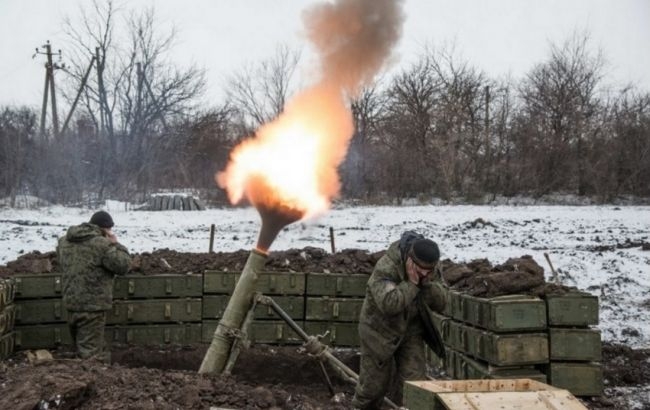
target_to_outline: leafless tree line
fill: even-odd
[[[605,89],[603,56],[590,51],[587,35],[577,35],[560,45],[552,46],[548,58],[536,66],[521,80],[495,79],[458,57],[453,49],[426,48],[415,62],[392,77],[379,80],[350,103],[356,127],[345,162],[341,165],[342,197],[374,201],[411,197],[477,200],[496,195],[540,196],[551,193],[590,195],[607,202],[621,195],[650,196],[650,94],[631,86],[618,90]],[[210,195],[212,200],[225,201],[225,196],[214,184],[214,172],[224,168],[231,148],[261,124],[277,116],[298,86],[295,75],[301,54],[280,46],[271,57],[243,68],[229,77],[225,103],[208,109],[200,105],[205,73],[195,67],[179,69],[169,59],[175,32],[159,33],[153,10],[130,14],[121,24],[117,40],[118,11],[109,0],[82,11],[81,22],[66,21],[71,53],[64,96],[70,103],[81,89],[74,126],[61,136],[39,135],[35,110],[22,107],[0,107],[0,195],[12,198],[24,192],[58,203],[79,204],[106,199],[143,200],[147,194],[163,189],[196,189]],[[94,56],[96,73],[81,87],[81,80]]]

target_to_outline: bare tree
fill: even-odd
[[[154,10],[130,11],[128,18],[122,20],[117,17],[126,11],[115,7],[111,0],[102,1],[94,0],[91,6],[81,7],[78,21],[67,17],[64,27],[70,40],[69,70],[72,81],[66,94],[70,100],[76,91],[92,57],[95,57],[96,73],[83,89],[83,114],[92,120],[99,138],[108,140],[104,154],[95,163],[98,170],[97,190],[101,199],[106,189],[117,190],[121,182],[134,176],[141,186],[147,186],[145,169],[149,164],[142,161],[148,151],[161,152],[152,147],[158,143],[157,137],[167,126],[175,121],[180,121],[194,110],[205,85],[204,72],[196,67],[178,68],[169,59],[176,33],[173,29],[168,32],[160,32],[156,23]]]
[[[26,107],[5,107],[0,109],[0,164],[2,164],[2,176],[0,183],[6,196],[9,196],[11,206],[15,205],[16,196],[21,187],[25,185],[30,172],[28,168],[31,161],[36,152],[33,148],[36,131],[36,112]]]
[[[592,120],[597,117],[599,106],[597,95],[597,87],[601,79],[604,60],[601,53],[592,54],[588,48],[588,35],[575,35],[561,46],[551,45],[551,57],[547,62],[540,64],[531,71],[520,87],[520,94],[523,100],[523,115],[528,126],[526,131],[535,142],[531,156],[537,158],[538,194],[569,188],[575,189],[579,195],[584,195],[586,188],[584,152],[597,126]]]
[[[249,65],[231,76],[226,89],[228,100],[241,115],[250,132],[261,125],[277,117],[283,110],[288,99],[294,90],[294,74],[300,59],[300,52],[290,49],[287,45],[278,46],[273,56],[253,65]]]

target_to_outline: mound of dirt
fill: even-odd
[[[512,294],[525,294],[542,297],[548,294],[557,294],[577,290],[576,288],[552,284],[545,281],[543,268],[529,255],[525,255],[518,258],[510,258],[503,264],[492,266],[488,259],[478,259],[465,264],[458,264],[448,260],[442,261],[442,276],[452,289],[475,296],[487,298]]]
[[[527,294],[542,297],[550,293],[562,293],[577,289],[568,287],[546,283],[544,277],[544,270],[531,256],[526,255],[516,258],[511,258],[502,264],[492,265],[488,259],[479,259],[466,263],[455,263],[450,260],[444,260],[441,265],[442,276],[452,289],[480,297],[492,297],[511,294]],[[333,254],[319,248],[305,247],[305,248],[271,252],[264,269],[273,272],[283,271],[298,272],[356,274],[371,274],[376,263],[386,251],[372,253],[359,249],[346,249]],[[242,271],[250,251],[242,250],[231,252],[199,253],[179,252],[168,248],[134,255],[130,273],[148,275],[170,273],[201,273],[206,270],[229,271]],[[21,256],[4,267],[0,266],[0,276],[29,273],[33,274],[57,272],[58,268],[55,252],[40,253],[36,251]]]
[[[113,352],[113,364],[107,365],[99,362],[57,358],[56,360],[36,365],[29,364],[20,353],[15,355],[16,360],[1,364],[4,368],[0,375],[0,408],[26,409],[206,409],[212,407],[246,409],[348,409],[353,392],[351,386],[340,384],[331,371],[337,394],[332,396],[318,372],[319,368],[315,360],[293,347],[256,346],[242,353],[231,376],[215,375],[199,375],[196,370],[205,351],[205,345],[181,348],[130,347]],[[170,358],[174,358],[174,363],[181,364],[180,358],[191,359],[181,367],[188,370],[150,367],[156,363],[161,363]],[[345,353],[338,357],[352,366],[355,354]]]

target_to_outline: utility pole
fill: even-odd
[[[90,73],[94,64],[96,60],[96,56],[92,56],[89,66],[83,77],[79,88],[73,103],[61,129],[61,134],[65,134],[69,122],[85,86]]]
[[[61,49],[56,53],[52,53],[50,41],[48,40],[45,45],[41,46],[46,51],[40,51],[37,46],[35,56],[39,54],[46,55],[47,61],[45,65],[46,71],[41,115],[40,130],[42,138],[45,134],[45,120],[47,112],[48,92],[51,100],[52,121],[53,127],[53,134],[55,138],[59,136],[59,127],[57,110],[54,77],[54,70],[57,69],[64,68],[64,65],[59,65],[53,62],[53,56],[57,55],[61,58]]]
[[[100,135],[103,134],[105,127],[104,118],[104,98],[103,75],[103,62],[100,58],[100,48],[96,46],[95,51],[95,60],[97,64],[96,68],[97,68],[98,94],[99,99],[100,117]]]

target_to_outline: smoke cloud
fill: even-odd
[[[337,0],[332,3],[319,4],[307,10],[303,15],[309,39],[315,46],[321,59],[321,66],[324,83],[337,85],[352,95],[356,95],[360,88],[370,82],[390,56],[391,51],[400,38],[404,19],[401,0]]]

